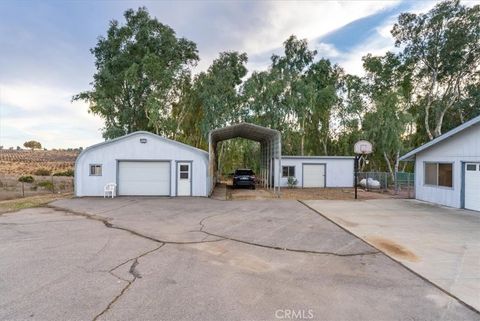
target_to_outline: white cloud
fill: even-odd
[[[396,5],[399,1],[297,1],[293,2],[278,1],[271,2],[267,10],[267,23],[261,30],[257,30],[245,36],[242,47],[250,54],[254,54],[264,52],[279,47],[290,35],[294,34],[298,37],[310,40],[326,34],[347,24],[353,21],[372,14],[392,6]]]
[[[56,87],[40,86],[36,84],[26,83],[4,84],[0,83],[0,145],[7,146],[22,146],[23,142],[30,139],[40,140],[43,146],[50,148],[89,146],[102,140],[99,130],[103,125],[100,118],[88,113],[88,105],[83,102],[71,102],[71,98],[76,92]]]
[[[362,57],[368,54],[377,55],[382,55],[389,51],[394,51],[398,50],[395,46],[393,37],[390,32],[398,18],[397,15],[393,15],[392,17],[379,26],[375,28],[376,33],[357,46],[345,53],[339,55],[337,61],[345,70],[346,72],[360,76],[364,74]],[[426,12],[432,8],[438,1],[427,1],[415,3],[417,4],[407,11],[414,13],[421,13]]]

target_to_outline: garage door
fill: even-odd
[[[303,164],[303,187],[325,187],[325,165],[323,164]]]
[[[480,163],[465,163],[465,172],[464,193],[465,197],[464,208],[473,210],[480,211]]]
[[[119,195],[156,196],[166,196],[170,195],[170,162],[156,162],[124,161],[120,161],[119,164],[118,176],[119,174],[118,183]]]

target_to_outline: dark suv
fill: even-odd
[[[255,182],[256,180],[255,175],[253,171],[249,169],[238,169],[234,171],[233,180],[233,188],[238,188],[236,187],[243,186],[250,187],[251,189],[255,189]]]

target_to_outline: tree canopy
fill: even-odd
[[[374,145],[374,153],[371,157],[370,169],[390,171],[393,175],[399,166],[398,157],[407,150],[434,138],[448,130],[480,114],[480,5],[466,6],[457,1],[443,1],[426,13],[402,13],[391,31],[397,47],[395,51],[376,56],[369,54],[363,57],[364,76],[351,75],[310,48],[308,42],[293,35],[284,41],[282,54],[273,55],[266,70],[249,72],[247,68],[248,54],[233,51],[221,52],[206,71],[194,74],[193,70],[199,58],[195,42],[177,37],[174,30],[151,17],[146,8],[125,11],[125,22],[112,21],[106,35],[100,38],[91,51],[95,58],[96,71],[93,77],[92,88],[73,97],[74,100],[84,100],[90,104],[89,111],[104,118],[103,136],[109,139],[139,130],[146,130],[202,148],[206,149],[208,132],[212,129],[244,121],[280,130],[282,134],[282,154],[317,155],[351,155],[354,142],[360,139],[369,139]],[[257,146],[247,140],[233,140],[222,144],[220,156],[226,172],[230,171],[236,166],[255,167]]]
[[[42,147],[41,143],[37,141],[33,140],[32,140],[24,143],[23,146],[32,150],[37,149],[41,149]]]

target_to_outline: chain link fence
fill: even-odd
[[[410,198],[415,198],[414,183],[414,174],[405,172],[397,172],[394,179],[389,172],[359,172],[356,184],[367,191],[379,192],[384,193],[389,193],[393,195],[398,195],[399,197]]]

